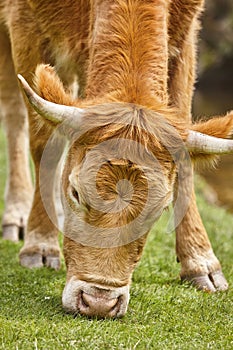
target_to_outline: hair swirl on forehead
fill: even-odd
[[[155,221],[155,216],[162,211],[167,204],[169,191],[165,177],[165,169],[161,166],[159,161],[142,145],[136,141],[125,139],[110,139],[88,150],[80,165],[78,173],[78,184],[83,203],[87,210],[85,216],[85,222],[94,227],[109,229],[115,229],[125,227],[136,219],[139,227],[151,212],[155,212],[151,216]]]
[[[96,177],[96,186],[97,192],[101,199],[106,203],[105,212],[102,212],[100,216],[104,223],[108,228],[108,225],[115,226],[116,224],[120,226],[127,224],[136,218],[142,211],[147,201],[148,193],[148,181],[146,175],[140,167],[127,160],[121,159],[112,159],[101,166]],[[94,218],[97,213],[93,212],[90,218]]]

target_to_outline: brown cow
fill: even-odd
[[[191,121],[191,104],[195,74],[195,46],[199,15],[203,7],[203,0],[80,0],[75,2],[70,0],[47,2],[39,0],[3,0],[0,5],[0,44],[2,49],[0,60],[1,108],[8,140],[9,176],[6,194],[6,207],[3,218],[3,238],[17,240],[19,232],[27,225],[24,245],[20,253],[21,265],[32,268],[45,265],[57,269],[60,265],[60,253],[57,237],[58,231],[53,200],[53,189],[57,167],[64,149],[64,142],[68,139],[69,145],[63,169],[61,190],[64,212],[64,254],[67,267],[67,281],[63,294],[63,306],[69,311],[90,316],[109,317],[119,317],[125,314],[129,298],[129,287],[133,270],[140,257],[150,228],[168,205],[173,201],[177,242],[176,253],[181,265],[181,278],[192,281],[198,288],[210,291],[225,290],[229,287],[222,273],[220,264],[213,252],[197,208],[192,183],[192,169],[186,147],[192,158],[212,160],[215,154],[233,152],[232,141],[220,139],[232,136],[233,126],[233,114],[195,125]],[[29,124],[31,152],[35,167],[35,190],[32,201],[32,186],[28,167],[27,138]],[[32,108],[28,103],[28,120],[25,106],[17,84],[16,73],[21,73],[19,77]],[[72,87],[77,79],[79,88],[79,99],[74,96]],[[37,95],[24,79],[31,85],[34,79]]]

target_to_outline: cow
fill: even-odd
[[[227,290],[228,285],[211,245],[197,208],[193,184],[193,161],[213,161],[217,154],[233,152],[233,140],[228,140],[233,134],[233,113],[192,124],[191,109],[196,67],[196,44],[200,18],[204,5],[203,0],[68,0],[47,2],[40,0],[2,0],[0,4],[0,99],[4,125],[7,137],[9,168],[5,199],[5,209],[2,221],[3,238],[17,242],[20,233],[25,230],[24,244],[19,255],[21,265],[30,268],[46,266],[56,269],[60,268],[60,250],[58,242],[58,226],[53,188],[59,186],[64,210],[64,254],[67,270],[67,277],[62,299],[65,310],[91,317],[122,317],[126,312],[129,301],[129,291],[132,274],[142,254],[148,233],[153,224],[172,202],[174,207],[174,225],[176,232],[176,256],[181,265],[180,279],[192,282],[198,289],[211,292]],[[35,183],[33,187],[29,168],[28,151],[29,145],[34,165]],[[62,166],[62,175],[57,169]]]

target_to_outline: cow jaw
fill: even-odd
[[[122,317],[126,313],[128,305],[129,299],[129,287],[128,285],[121,287],[103,287],[102,285],[94,284],[80,280],[74,278],[73,276],[66,284],[63,292],[62,301],[64,309],[69,312],[76,314],[77,313],[90,317],[109,318]]]

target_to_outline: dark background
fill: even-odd
[[[196,89],[193,106],[193,115],[195,119],[201,118],[205,116],[221,115],[233,109],[233,0],[206,0],[206,9],[202,17],[202,29],[199,44],[197,75]],[[229,156],[222,156],[216,169],[200,170],[201,174],[204,175],[208,182],[217,191],[217,202],[223,205],[228,209],[233,212],[233,155]]]

